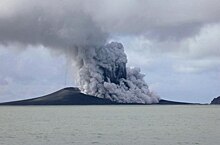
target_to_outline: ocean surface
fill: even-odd
[[[117,106],[111,105],[113,106],[0,106],[0,145],[81,145],[160,145],[220,145],[220,106],[203,105],[199,106],[195,105],[177,106],[179,105],[169,106],[156,105],[142,106]]]

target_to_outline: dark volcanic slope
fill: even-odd
[[[117,104],[114,102],[109,100],[87,95],[80,93],[79,89],[70,87],[71,88],[65,88],[51,94],[41,97],[30,99],[18,101],[2,103],[1,105],[96,105],[113,104]]]
[[[125,103],[123,104],[114,102],[110,100],[96,97],[94,96],[86,95],[80,92],[81,91],[77,88],[69,87],[70,88],[65,88],[51,94],[44,96],[31,99],[17,101],[2,103],[0,103],[0,105],[146,105],[144,104],[139,104],[135,103],[129,104]],[[164,100],[161,99],[159,103],[155,105],[179,105],[190,104],[192,103],[176,102],[172,101]]]
[[[220,104],[220,96],[216,98],[214,98],[211,102],[211,104]]]

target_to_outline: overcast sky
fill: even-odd
[[[101,43],[104,41],[118,41],[122,43],[128,56],[128,65],[140,67],[142,71],[146,76],[145,78],[151,89],[158,94],[161,98],[180,101],[208,103],[215,97],[220,96],[220,6],[219,0],[169,0],[165,1],[157,0],[113,0],[109,1],[95,0],[87,0],[83,1],[77,0],[48,0],[44,2],[37,2],[33,0],[0,0],[0,102],[35,97],[49,93],[66,86],[75,86],[73,75],[74,69],[71,67],[67,57],[61,51],[70,46],[84,43],[88,44]]]

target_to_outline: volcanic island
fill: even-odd
[[[99,98],[94,96],[88,95],[81,93],[79,89],[77,88],[72,87],[68,87],[47,95],[35,98],[23,100],[8,102],[0,103],[0,105],[146,105],[148,104],[138,103],[120,103],[103,98]],[[160,99],[159,103],[151,104],[149,105],[183,105],[192,104],[194,103],[179,102],[171,101]]]

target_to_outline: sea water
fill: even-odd
[[[172,106],[149,105],[143,106],[117,106],[114,105],[110,106],[0,106],[0,145],[81,145],[90,145],[94,144],[101,145],[178,145],[220,145],[220,106],[202,105],[185,105],[180,106],[176,105]]]

